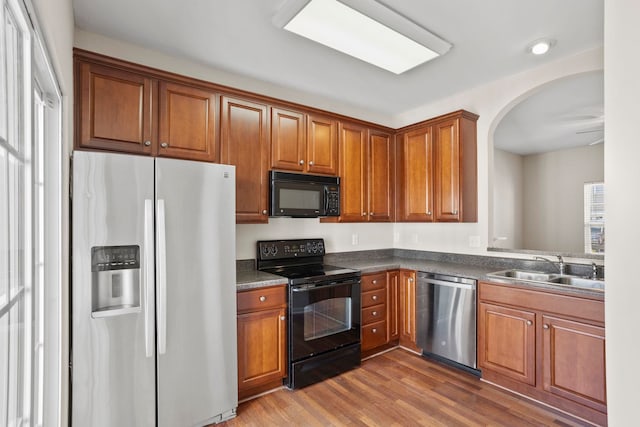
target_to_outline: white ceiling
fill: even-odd
[[[604,142],[604,76],[602,71],[598,71],[567,77],[547,84],[540,88],[511,109],[499,123],[494,134],[494,147],[521,155],[532,154],[589,145]]]
[[[603,45],[603,0],[379,0],[384,4],[453,44],[453,48],[445,55],[400,75],[390,73],[278,28],[272,24],[272,17],[286,1],[279,0],[73,0],[76,24],[81,29],[136,44],[244,76],[330,99],[380,114],[396,115],[481,84],[566,56]],[[545,57],[535,57],[525,52],[529,42],[548,36],[558,41],[556,45]]]

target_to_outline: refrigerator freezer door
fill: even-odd
[[[158,310],[158,324],[166,324],[166,336],[157,338],[163,345],[163,351],[158,353],[158,425],[170,427],[207,425],[233,415],[237,406],[237,364],[235,250],[235,168],[231,166],[158,158],[156,162],[156,190],[157,208],[164,211],[164,223],[166,271],[156,273],[165,275],[166,283],[163,299],[166,303],[166,310]]]
[[[153,229],[153,216],[148,214],[154,196],[153,159],[143,157],[76,151],[73,162],[73,217],[72,320],[72,390],[71,425],[99,427],[134,425],[140,427],[156,425],[155,391],[154,288],[154,269],[148,265],[153,262],[153,234],[149,237],[149,231]]]

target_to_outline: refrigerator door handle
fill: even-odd
[[[150,199],[145,199],[144,204],[144,278],[143,282],[144,290],[144,323],[145,345],[145,353],[147,358],[152,357],[154,353],[153,344],[153,337],[154,333],[153,322],[153,313],[152,308],[154,304],[152,291],[154,283],[154,256],[153,249],[154,245],[153,216],[153,201]]]
[[[166,244],[165,221],[165,204],[163,199],[158,199],[157,204],[157,236],[156,249],[157,269],[158,319],[158,354],[164,354],[166,351]]]

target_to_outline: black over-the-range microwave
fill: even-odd
[[[340,216],[340,178],[338,177],[303,174],[274,171],[269,171],[270,185],[270,216],[303,217]]]

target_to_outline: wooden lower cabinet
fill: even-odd
[[[400,326],[399,337],[399,341],[400,345],[417,352],[421,352],[416,343],[416,272],[412,270],[400,270],[399,275],[400,288],[399,297],[399,322]]]
[[[605,357],[604,303],[601,299],[534,290],[503,284],[480,282],[478,297],[478,364],[484,379],[553,406],[600,425],[607,424]]]
[[[479,303],[479,323],[481,328],[479,333],[483,336],[482,344],[478,350],[478,359],[481,367],[493,370],[513,379],[535,386],[535,314],[527,311],[483,303]]]
[[[382,272],[362,275],[361,284],[361,351],[365,352],[384,345],[388,343],[387,328],[387,277],[386,270]]]
[[[238,292],[237,338],[238,343],[238,391],[239,399],[243,399],[280,386],[287,374],[286,353],[286,285],[264,288]]]
[[[391,270],[386,272],[387,276],[388,289],[387,304],[388,313],[387,324],[389,341],[399,340],[400,335],[399,320],[399,303],[400,281],[400,274],[399,270]]]

